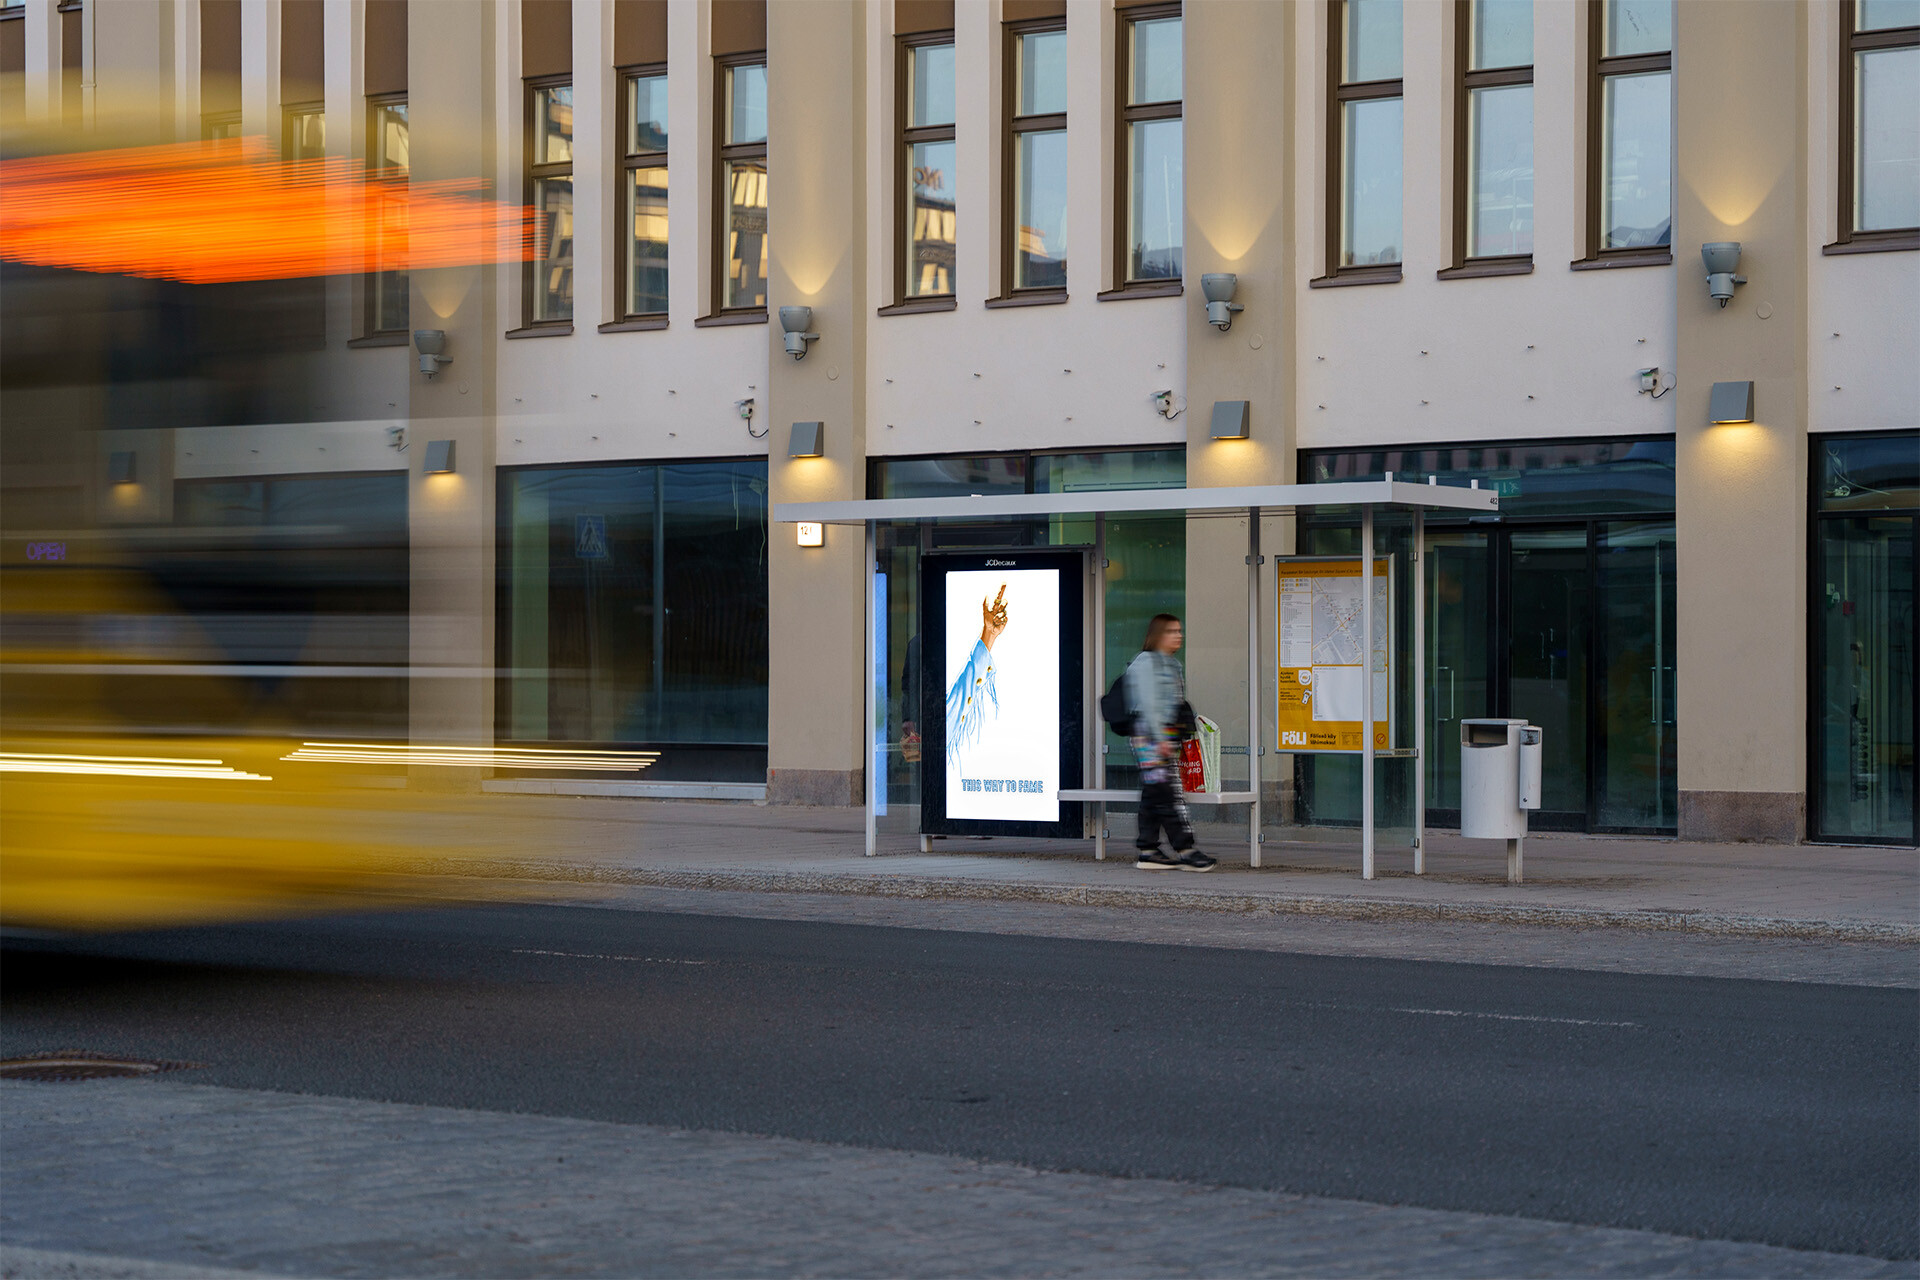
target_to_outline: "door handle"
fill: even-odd
[[[1444,721],[1450,721],[1457,718],[1455,713],[1454,674],[1452,667],[1442,666],[1435,666],[1436,678],[1438,673],[1444,671],[1446,675],[1448,698],[1448,705],[1446,713],[1438,718]]]

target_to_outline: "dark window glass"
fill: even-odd
[[[1897,434],[1816,440],[1817,506],[1820,511],[1848,511],[1920,508],[1920,434]]]
[[[1674,443],[1670,440],[1602,442],[1555,441],[1303,454],[1300,471],[1304,483],[1382,478],[1390,470],[1397,479],[1420,481],[1431,475],[1441,484],[1467,485],[1474,481],[1499,493],[1502,516],[1581,515],[1646,512],[1666,513],[1674,510]],[[1335,518],[1330,511],[1317,518]]]
[[[506,590],[500,625],[506,679],[500,709],[501,734],[509,740],[762,747],[766,742],[767,634],[766,462],[757,460],[521,469],[502,473],[501,570]]]

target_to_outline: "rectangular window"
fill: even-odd
[[[1402,171],[1403,161],[1402,0],[1329,0],[1328,197],[1328,274],[1323,283],[1393,282],[1400,279],[1402,255]]]
[[[1588,201],[1589,263],[1622,262],[1655,265],[1671,262],[1673,140],[1672,135],[1672,84],[1673,10],[1671,0],[1590,0],[1593,57],[1589,88]]]
[[[1533,243],[1533,0],[1455,0],[1458,22],[1456,48],[1454,269],[1438,273],[1443,277],[1530,272]]]
[[[570,80],[529,83],[528,89],[529,111],[528,148],[528,202],[535,220],[534,258],[528,280],[524,317],[527,325],[570,325],[573,315],[574,230],[573,223],[573,95]]]
[[[1116,215],[1116,290],[1139,284],[1163,286],[1182,279],[1184,230],[1182,20],[1179,5],[1128,10],[1122,14],[1116,87],[1120,113],[1116,129],[1119,206]]]
[[[764,781],[767,720],[767,460],[757,458],[504,469],[499,474],[498,521],[497,733],[502,740],[525,744],[567,743],[662,749],[656,770],[679,779]]]
[[[919,33],[900,40],[897,66],[899,119],[896,242],[900,258],[896,305],[904,305],[914,300],[951,300],[955,293],[956,226],[954,45],[952,32]]]
[[[768,293],[767,118],[767,73],[763,53],[739,60],[721,60],[719,67],[719,151],[717,169],[720,187],[717,205],[720,220],[716,239],[714,300],[716,313],[765,313]]]
[[[1813,543],[1809,585],[1810,631],[1810,835],[1817,840],[1911,845],[1920,826],[1920,770],[1916,766],[1916,718],[1920,718],[1920,691],[1916,691],[1916,653],[1920,651],[1920,556],[1916,556],[1920,509],[1920,436],[1908,431],[1869,435],[1814,437],[1811,462]]]
[[[375,270],[369,291],[368,334],[404,334],[409,326],[409,278],[404,266],[407,230],[407,190],[410,166],[408,106],[405,95],[385,95],[369,99],[369,132],[368,153],[374,182],[378,185]]]
[[[664,66],[630,72],[624,77],[623,148],[623,176],[620,193],[618,260],[622,261],[620,313],[622,319],[665,317],[668,310],[668,135],[667,76]]]
[[[1007,127],[1005,138],[1006,217],[1004,225],[1003,296],[1026,293],[1064,294],[1067,275],[1067,228],[1066,35],[1063,17],[1006,25]]]
[[[288,161],[321,160],[326,155],[324,105],[317,103],[283,107],[283,154]]]
[[[1920,0],[1841,0],[1843,31],[1840,72],[1839,235],[1831,250],[1912,249],[1920,246]]]

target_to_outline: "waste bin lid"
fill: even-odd
[[[1509,745],[1510,726],[1525,726],[1527,722],[1519,719],[1489,718],[1473,718],[1461,720],[1461,740],[1465,747],[1492,747]]]

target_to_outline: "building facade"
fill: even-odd
[[[1428,525],[1421,582],[1431,629],[1426,687],[1429,796],[1440,825],[1457,806],[1458,720],[1519,715],[1547,728],[1546,826],[1703,839],[1915,841],[1915,520],[1920,504],[1920,5],[1911,0],[1184,0],[31,0],[0,12],[0,80],[18,120],[63,120],[76,138],[130,113],[169,139],[266,136],[287,157],[346,156],[379,182],[477,178],[533,211],[529,261],[334,275],[317,284],[311,401],[298,423],[185,424],[141,435],[141,471],[168,481],[130,520],[179,521],[215,487],[404,475],[407,564],[405,729],[415,741],[658,748],[648,788],[839,806],[863,800],[864,546],[836,530],[803,547],[770,508],[799,500],[1428,476],[1500,490],[1500,519]],[[1246,770],[1244,522],[1115,520],[1107,573],[1110,667],[1162,608],[1188,617],[1190,684]],[[1060,519],[1043,527],[883,529],[887,782],[895,803],[915,801],[916,558],[943,548],[1086,543],[1088,531]],[[1350,823],[1359,776],[1352,761],[1268,753],[1257,762],[1280,826]],[[1274,520],[1262,544],[1300,555],[1352,553],[1355,519]],[[1738,241],[1738,283],[1710,282],[1701,246]],[[425,376],[408,334],[438,329],[454,362]],[[1201,277],[1232,276],[1230,324],[1210,322]],[[1247,438],[1215,439],[1212,406],[1247,402]],[[452,470],[425,471],[428,441],[452,441]],[[792,448],[793,423],[821,423],[818,451]]]

